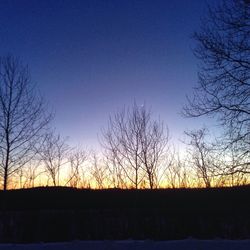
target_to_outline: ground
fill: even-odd
[[[50,243],[28,244],[0,244],[0,250],[129,250],[181,250],[225,250],[250,250],[250,240],[238,240],[234,241],[230,240],[204,240],[186,239],[188,240],[168,241],[152,241],[148,240],[142,241],[134,241],[130,240],[124,241],[76,241],[64,243]]]

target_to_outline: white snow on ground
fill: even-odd
[[[78,241],[63,243],[51,243],[29,244],[0,244],[0,250],[212,250],[250,250],[250,240],[238,240],[233,241],[229,240],[200,240],[186,239],[188,240],[168,241],[152,241],[148,240],[144,241],[134,241],[130,240],[126,241]]]

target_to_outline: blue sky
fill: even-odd
[[[73,0],[46,0],[42,1],[36,0],[1,0],[0,5],[0,55],[12,54],[19,57],[29,65],[32,78],[37,85],[40,91],[56,114],[53,126],[64,136],[69,136],[71,144],[81,144],[90,148],[98,146],[97,134],[100,134],[100,129],[106,127],[108,116],[123,107],[131,105],[135,100],[138,104],[146,103],[156,117],[160,116],[167,124],[174,139],[182,138],[184,130],[196,128],[208,122],[204,118],[199,120],[184,119],[180,114],[186,95],[190,94],[197,81],[197,60],[192,53],[192,49],[195,45],[191,37],[192,33],[199,28],[201,18],[206,12],[207,1],[201,0],[177,0],[173,1],[167,0],[143,1],[89,0],[83,1]],[[216,0],[209,0],[208,4],[214,4]]]

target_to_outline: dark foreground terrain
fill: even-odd
[[[131,239],[142,240],[146,239],[157,240],[170,240],[190,238],[209,239],[221,238],[232,239],[245,239],[250,238],[250,186],[233,188],[195,189],[138,190],[120,190],[116,189],[104,190],[80,190],[69,188],[38,188],[0,192],[0,242],[17,242],[21,243],[32,242],[64,241],[81,240],[118,240]]]
[[[114,241],[110,240],[98,241],[82,241],[62,242],[44,243],[14,244],[7,243],[3,244],[0,244],[0,250],[84,250],[148,250],[212,250],[250,250],[250,240],[205,240],[185,239],[187,240],[165,241],[151,241],[153,240],[137,241],[130,240],[122,241]]]

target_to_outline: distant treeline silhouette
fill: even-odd
[[[14,56],[7,56],[0,60],[0,165],[1,189],[26,188],[45,185],[58,186],[66,186],[84,188],[121,188],[126,189],[133,188],[137,189],[144,188],[156,189],[161,188],[213,187],[245,185],[249,182],[249,151],[245,145],[248,141],[248,135],[244,136],[244,145],[239,141],[240,148],[224,143],[229,140],[224,136],[220,142],[212,140],[208,129],[204,128],[196,130],[186,131],[185,150],[179,151],[171,144],[168,127],[159,119],[154,119],[152,114],[146,105],[138,106],[135,101],[132,106],[126,107],[113,115],[109,119],[107,128],[102,130],[101,142],[102,152],[89,151],[69,146],[66,139],[48,127],[53,115],[47,111],[42,98],[38,98],[31,83],[27,69]]]

